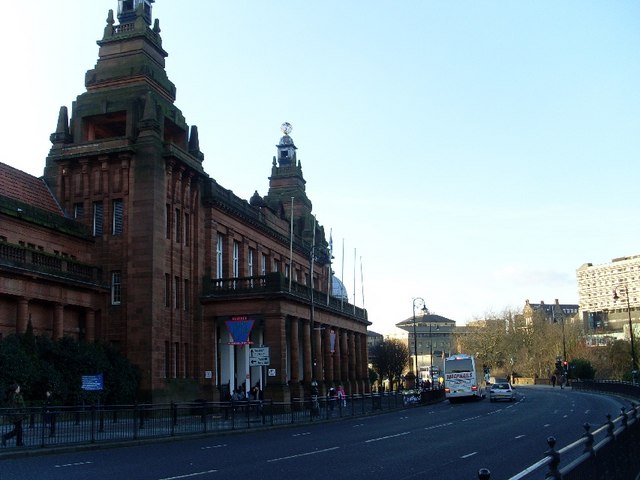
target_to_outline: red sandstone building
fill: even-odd
[[[176,89],[167,76],[158,20],[152,25],[151,0],[119,1],[118,24],[111,10],[99,46],[98,64],[85,75],[86,91],[76,98],[70,116],[62,106],[42,178],[36,178],[0,162],[0,335],[25,332],[29,321],[38,335],[71,336],[86,342],[101,341],[116,346],[142,371],[141,399],[160,401],[168,399],[221,398],[231,389],[261,383],[267,397],[282,400],[303,397],[315,378],[323,389],[342,383],[350,394],[367,392],[367,313],[332,293],[331,256],[323,228],[316,223],[294,144],[286,124],[271,166],[268,195],[242,200],[220,185],[203,170],[197,127],[188,127],[180,110],[174,105]]]

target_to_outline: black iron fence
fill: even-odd
[[[0,409],[0,430],[4,435],[13,429],[16,418],[21,418],[22,437],[19,441],[16,435],[8,439],[0,452],[131,441],[167,437],[192,435],[239,430],[244,430],[303,423],[335,420],[345,417],[353,417],[402,408],[406,408],[405,396],[400,393],[391,392],[382,394],[352,395],[342,399],[324,397],[297,399],[287,403],[268,400],[259,401],[213,402],[200,401],[183,403],[63,407],[33,407],[22,410]]]

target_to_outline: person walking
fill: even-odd
[[[346,394],[344,388],[342,384],[340,384],[337,388],[337,396],[339,403],[341,407],[346,407]]]
[[[1,436],[1,443],[3,447],[7,445],[7,440],[16,437],[16,446],[23,446],[23,438],[22,423],[25,417],[25,404],[22,396],[20,392],[20,385],[14,383],[9,390],[7,406],[10,410],[5,416],[5,423],[13,424],[13,429]]]
[[[55,406],[52,394],[51,389],[47,389],[45,394],[44,409],[44,416],[43,420],[44,424],[49,426],[49,437],[54,437],[56,429],[56,419]]]

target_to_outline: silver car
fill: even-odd
[[[515,394],[513,388],[510,383],[506,382],[500,382],[492,384],[489,393],[489,398],[490,402],[494,402],[500,400],[506,400],[511,402],[515,399]]]

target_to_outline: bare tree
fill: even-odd
[[[409,361],[410,355],[407,345],[399,340],[395,339],[389,339],[370,349],[370,355],[373,368],[377,371],[382,383],[386,377],[389,381],[389,388],[393,389],[394,382],[399,378]]]

